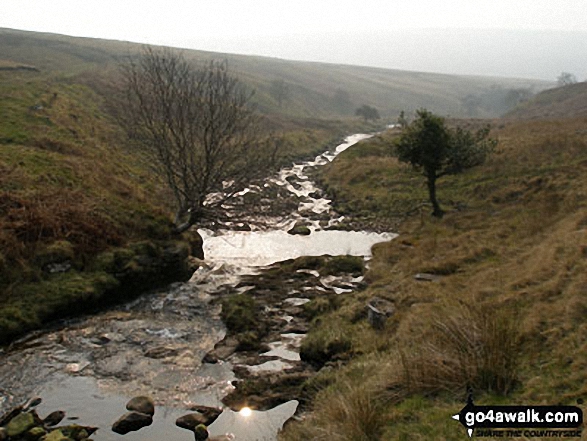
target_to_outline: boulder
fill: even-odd
[[[25,403],[23,407],[23,411],[27,411],[37,406],[42,403],[42,398],[38,397],[32,397]]]
[[[208,439],[209,438],[209,434],[205,425],[201,424],[196,427],[195,426],[194,432],[195,440],[198,441],[204,441]]]
[[[387,300],[378,297],[374,297],[368,302],[366,306],[367,310],[367,319],[371,326],[375,329],[381,329],[383,328],[388,317],[390,317],[395,311],[393,303]]]
[[[196,412],[195,413],[191,413],[180,417],[176,420],[176,424],[178,427],[192,431],[194,431],[197,426],[202,425],[206,425],[207,419],[202,413]]]
[[[57,429],[50,432],[50,433],[45,436],[43,441],[74,441],[70,438],[65,436],[61,430]]]
[[[154,415],[155,410],[154,406],[154,402],[152,398],[147,396],[138,396],[131,399],[126,405],[126,409],[130,411],[134,411],[152,416]]]
[[[188,238],[190,249],[190,256],[194,257],[198,259],[204,260],[203,239],[199,233],[194,227],[188,233]]]
[[[61,422],[65,416],[65,412],[61,411],[56,411],[51,413],[42,421],[44,426],[47,427],[55,426]]]
[[[32,441],[37,440],[44,436],[46,433],[45,429],[41,428],[43,427],[34,427],[28,431],[26,435],[26,439]],[[2,439],[1,436],[0,439]]]
[[[151,425],[153,420],[151,415],[141,413],[139,412],[133,411],[127,413],[120,418],[113,424],[112,429],[113,432],[123,435],[128,433],[132,431],[136,431],[144,427]]]
[[[295,235],[309,235],[311,234],[311,230],[305,225],[303,223],[297,222],[289,231],[288,229],[288,234]]]
[[[6,433],[10,438],[19,436],[25,433],[35,425],[35,421],[33,415],[30,413],[21,413],[16,416],[10,420],[6,427]]]
[[[96,427],[82,426],[75,424],[63,427],[59,427],[59,430],[67,437],[72,439],[76,441],[83,441],[88,439],[97,429]]]
[[[98,429],[94,427],[82,426],[75,424],[59,428],[65,436],[72,439],[76,441],[83,441],[87,439]]]
[[[223,410],[222,408],[205,406],[201,405],[195,405],[190,407],[190,410],[197,412],[204,416],[206,419],[205,426],[209,426],[222,414]]]
[[[413,276],[413,277],[416,281],[429,282],[434,282],[439,281],[441,277],[437,275],[428,273],[418,273]]]

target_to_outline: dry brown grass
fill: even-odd
[[[587,119],[574,120],[530,122],[504,122],[493,134],[501,139],[498,151],[484,166],[440,183],[439,194],[445,206],[452,207],[442,221],[430,218],[427,213],[413,215],[400,226],[400,236],[394,241],[376,246],[367,277],[369,288],[358,297],[346,299],[346,304],[333,314],[341,318],[344,310],[363,307],[366,298],[375,295],[384,297],[395,303],[396,313],[381,333],[360,333],[362,341],[353,341],[353,346],[367,348],[364,355],[378,350],[383,361],[402,360],[401,364],[388,364],[387,388],[406,392],[401,403],[388,406],[385,437],[376,439],[451,439],[452,428],[449,413],[461,409],[466,387],[472,385],[477,403],[537,404],[574,403],[577,398],[587,399],[587,204]],[[344,156],[329,169],[329,182],[348,204],[363,206],[365,200],[390,212],[398,207],[392,198],[398,195],[402,207],[420,203],[416,192],[401,190],[412,178],[406,171],[354,152],[351,159],[357,169],[373,167],[399,193],[385,194],[385,188],[366,174],[363,182],[351,183],[336,172],[347,167]],[[436,282],[423,282],[413,279],[417,272],[429,272],[440,276]],[[410,408],[418,396],[425,396],[416,409]],[[373,344],[384,338],[389,342],[386,346]],[[314,423],[320,425],[323,417],[315,415]],[[363,149],[378,151],[377,146]]]
[[[402,383],[410,394],[434,394],[445,391],[456,395],[461,394],[468,386],[474,390],[506,394],[512,390],[516,383],[518,372],[518,361],[520,349],[516,318],[513,313],[484,305],[468,304],[461,302],[452,302],[441,307],[435,307],[430,317],[419,317],[419,326],[425,333],[414,349],[414,342],[404,342],[400,346],[403,374]]]
[[[311,413],[302,425],[290,425],[281,439],[289,441],[309,440],[348,441],[371,441],[380,438],[387,419],[386,410],[390,403],[397,403],[404,397],[403,392],[386,390],[388,372],[395,370],[396,362],[376,356],[362,359],[350,369],[344,369],[337,374],[338,381],[335,388],[327,389],[319,394],[312,406],[318,411]]]

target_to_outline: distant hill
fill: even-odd
[[[587,116],[587,82],[583,82],[546,90],[540,93],[533,98],[517,107],[506,115],[506,117],[520,119],[528,119],[561,118]]]
[[[542,90],[550,84],[543,81],[518,79],[462,76],[412,72],[369,67],[293,61],[264,57],[224,54],[192,50],[182,50],[186,57],[202,62],[212,59],[227,59],[231,68],[246,83],[256,90],[255,100],[262,112],[300,117],[328,118],[353,115],[356,108],[364,104],[376,107],[383,117],[395,118],[401,110],[411,111],[424,107],[441,114],[456,116],[492,117],[504,113],[511,104],[502,99],[511,89]],[[70,37],[60,35],[20,31],[0,28],[0,59],[9,64],[32,66],[44,73],[57,72],[67,75],[88,78],[88,71],[103,78],[113,73],[120,59],[140,51],[141,44],[106,40]],[[275,91],[275,87],[285,87],[287,91],[286,97],[279,103]],[[471,97],[475,103],[471,107]]]

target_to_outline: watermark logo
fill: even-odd
[[[583,412],[579,407],[571,406],[476,406],[470,393],[467,403],[459,413],[451,416],[465,427],[470,438],[475,432],[477,436],[497,437],[514,436],[539,437],[558,437],[562,436],[569,437],[581,437],[581,431],[577,429],[583,424]],[[545,430],[519,430],[521,429],[567,429],[563,436],[562,431]],[[508,429],[504,431],[492,431],[492,429]]]

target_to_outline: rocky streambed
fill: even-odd
[[[61,323],[51,329],[30,335],[0,352],[0,414],[10,411],[33,395],[44,398],[35,410],[41,417],[57,410],[65,413],[65,422],[100,428],[90,438],[98,441],[120,439],[110,426],[126,411],[127,400],[143,394],[153,398],[155,409],[150,426],[123,436],[128,440],[193,439],[195,434],[174,425],[177,419],[203,406],[225,409],[207,429],[212,437],[233,434],[236,440],[274,440],[278,431],[305,401],[304,388],[308,380],[331,355],[300,347],[316,310],[332,307],[342,296],[361,287],[364,262],[373,244],[390,239],[395,235],[335,230],[343,218],[332,211],[329,202],[308,176],[308,170],[329,162],[341,151],[368,136],[356,134],[331,152],[327,152],[313,161],[288,167],[261,185],[244,190],[235,205],[226,208],[236,213],[247,207],[248,218],[205,226],[200,232],[204,239],[205,260],[189,282],[174,284],[163,290],[147,293],[136,300],[96,315]]]

